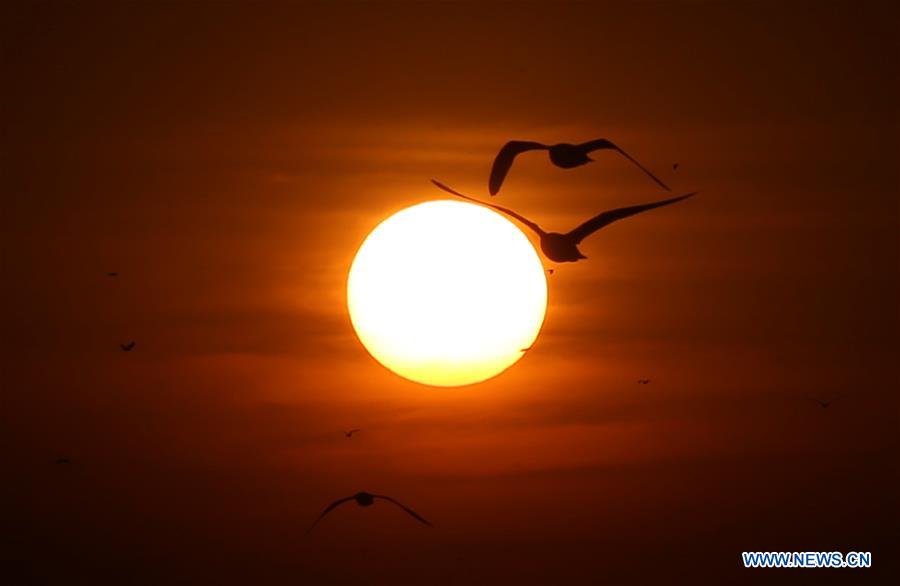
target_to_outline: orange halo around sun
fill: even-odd
[[[380,363],[401,376],[420,383],[438,386],[459,386],[483,381],[509,368],[534,343],[544,319],[547,305],[547,280],[540,258],[522,231],[503,216],[484,207],[456,201],[439,200],[422,203],[397,212],[377,226],[364,241],[354,259],[348,276],[347,301],[352,324],[363,345]]]

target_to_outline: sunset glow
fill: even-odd
[[[531,586],[698,585],[867,586],[900,584],[897,497],[900,492],[900,165],[899,2],[838,0],[826,2],[344,1],[13,1],[3,2],[3,257],[0,437],[4,466],[1,586]],[[744,553],[798,553],[798,560],[871,552],[871,568],[745,568]]]

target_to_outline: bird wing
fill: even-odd
[[[611,149],[618,152],[639,168],[655,182],[666,190],[671,191],[669,187],[631,156],[619,147],[607,139],[598,139],[577,145],[587,152],[591,152],[595,150],[606,149]]]
[[[321,519],[334,509],[344,503],[348,501],[354,500],[353,495],[348,497],[342,498],[335,501],[328,505],[316,520],[310,527],[307,531],[308,534],[318,523]]]
[[[360,429],[353,429],[349,431],[348,434],[351,435],[355,433],[360,431]]]
[[[506,208],[485,202],[460,193],[437,181],[432,179],[432,183],[442,190],[457,196],[476,203],[496,210],[506,214],[518,220],[533,230],[540,236],[546,233],[535,223],[513,211]]]
[[[499,192],[501,186],[516,156],[521,153],[531,150],[544,150],[550,147],[541,143],[529,141],[514,141],[508,142],[501,148],[496,157],[493,164],[489,181],[489,191],[492,196]]]
[[[573,238],[577,244],[596,231],[614,222],[639,213],[675,203],[695,195],[698,192],[694,192],[677,197],[641,205],[619,208],[604,212],[585,222],[567,234],[567,236]]]
[[[432,523],[431,523],[422,517],[414,511],[396,500],[388,496],[382,495],[372,494],[373,498],[380,498],[388,501],[394,504],[399,507],[419,521],[430,527],[433,527]]]

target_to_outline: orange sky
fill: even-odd
[[[888,583],[897,579],[898,399],[898,156],[897,17],[887,3],[670,3],[672,4],[453,3],[98,5],[91,8],[27,3],[2,8],[4,147],[4,336],[0,449],[7,466],[4,565],[17,583],[654,583],[747,582],[761,579]],[[700,198],[609,227],[584,243],[585,261],[560,267],[551,279],[547,321],[537,347],[503,375],[473,387],[438,391],[401,379],[371,359],[352,333],[343,298],[348,268],[365,235],[385,217],[411,204],[441,197],[430,177],[483,197],[492,157],[506,140],[578,141],[610,137],[680,192],[700,189]],[[597,163],[563,173],[535,154],[518,160],[497,200],[553,229],[566,229],[604,209],[649,201],[664,195],[638,171],[609,153],[596,153]],[[793,575],[740,569],[741,550],[872,550],[872,570]],[[327,502],[359,490],[387,493],[411,505],[437,525],[429,531],[386,507],[340,509],[306,539],[302,533]],[[807,399],[839,397],[827,412]],[[117,345],[132,338],[137,350],[122,354]],[[350,441],[339,433],[354,426],[364,430]],[[73,458],[70,468],[51,464],[61,454]]]

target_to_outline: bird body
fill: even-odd
[[[530,228],[539,236],[541,249],[548,258],[556,262],[574,262],[587,258],[581,252],[578,247],[583,240],[598,230],[618,220],[646,211],[675,203],[693,196],[696,192],[689,193],[681,196],[646,204],[615,209],[603,212],[567,233],[546,232],[537,224],[509,209],[484,202],[460,193],[437,181],[431,180],[437,187],[447,192],[462,198],[488,207],[515,218]]]
[[[414,511],[391,497],[384,495],[374,494],[366,492],[359,492],[354,495],[342,498],[335,501],[328,505],[312,525],[307,532],[311,531],[318,523],[323,518],[334,509],[343,504],[350,501],[355,501],[360,507],[367,507],[373,505],[378,498],[389,502],[400,508],[420,522],[430,527],[434,527],[431,523],[423,518]]]
[[[565,234],[550,232],[543,235],[540,240],[540,245],[542,250],[547,257],[557,262],[575,262],[582,259],[588,258],[582,254],[575,243]]]
[[[583,146],[566,143],[561,143],[549,147],[549,157],[552,163],[556,166],[564,169],[568,169],[578,167],[593,161],[588,155],[588,152]]]
[[[361,431],[360,429],[353,429],[349,431],[345,431],[344,434],[347,438],[351,438],[354,433]]]
[[[598,139],[579,144],[561,143],[550,145],[532,141],[513,140],[506,143],[500,150],[494,160],[489,181],[489,191],[492,196],[497,194],[517,155],[526,152],[536,150],[548,150],[551,163],[560,168],[569,169],[581,166],[593,161],[589,155],[592,151],[604,149],[614,150],[626,158],[639,168],[655,182],[669,192],[669,187],[623,150],[607,139]]]
[[[133,350],[136,344],[134,341],[132,341],[126,344],[120,344],[120,347],[122,351],[129,352]]]
[[[636,383],[645,385],[650,383],[652,381],[649,379],[638,379]]]
[[[359,506],[367,507],[373,505],[375,501],[374,495],[364,492],[360,492],[353,496]]]

